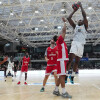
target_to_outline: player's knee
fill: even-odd
[[[54,77],[57,78],[57,74],[54,74]]]
[[[75,61],[75,64],[79,64],[79,61]]]
[[[69,64],[73,62],[73,59],[69,59],[68,64],[69,62]]]

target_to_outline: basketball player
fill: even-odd
[[[82,58],[84,47],[84,45],[86,42],[85,38],[86,40],[86,32],[88,28],[88,22],[85,11],[84,10],[80,1],[79,3],[83,18],[83,20],[79,20],[77,26],[72,19],[73,14],[78,10],[75,10],[71,13],[67,19],[68,19],[68,21],[73,28],[74,30],[74,35],[73,40],[71,46],[69,58],[69,61],[67,65],[67,69],[69,70],[72,62],[73,62],[74,57],[75,59],[75,63],[74,61],[72,76],[70,76],[70,80],[73,85],[74,81],[74,78],[76,70],[77,72],[78,64],[79,63],[81,56]]]
[[[57,63],[57,74],[59,75],[59,79],[58,77],[56,85],[54,92],[53,90],[53,94],[59,96],[60,95],[59,90],[59,86],[61,83],[62,91],[62,97],[67,98],[72,98],[72,96],[71,96],[66,92],[65,85],[66,70],[66,65],[68,61],[68,52],[66,43],[64,41],[65,36],[66,32],[66,20],[67,19],[63,18],[62,19],[64,23],[64,24],[61,35],[58,37],[59,36],[54,36],[53,38],[57,45],[58,52]]]
[[[8,65],[6,74],[8,75],[9,73],[12,77],[13,75],[13,70],[12,70],[14,66],[14,63],[12,59],[10,58],[8,58]]]
[[[16,78],[17,68],[17,64],[15,62],[14,67],[14,75]]]
[[[19,82],[17,84],[19,85],[21,82],[20,83],[21,79],[23,72],[25,72],[25,80],[24,84],[27,85],[26,79],[27,81],[27,76],[28,66],[30,62],[30,58],[28,53],[26,52],[24,57],[23,57],[19,63],[19,65],[20,65],[22,61],[21,73],[20,72]]]
[[[51,39],[50,44],[51,42],[50,47],[47,48],[45,52],[45,59],[47,63],[46,72],[45,73],[45,77],[43,81],[43,85],[40,91],[40,92],[44,92],[46,83],[49,77],[51,72],[55,73],[54,74],[55,82],[56,84],[57,78],[57,46],[56,48],[55,43],[53,39],[52,41]]]
[[[5,56],[3,61],[0,62],[0,65],[4,64],[4,76],[6,77],[7,64],[8,56]]]
[[[12,82],[13,80],[13,71],[14,63],[12,57],[8,58],[8,65],[6,73],[6,78],[8,76],[12,76]],[[6,79],[5,80],[6,82]]]

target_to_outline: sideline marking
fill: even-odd
[[[27,84],[30,85],[43,85],[43,83],[30,83],[32,84]],[[66,85],[80,85],[80,83],[76,83],[72,84],[70,83],[66,83]],[[55,85],[55,83],[53,82],[50,82],[46,83],[46,85]]]

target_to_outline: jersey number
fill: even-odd
[[[51,60],[53,60],[53,57],[51,57]]]

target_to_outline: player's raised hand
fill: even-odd
[[[82,5],[80,1],[76,4],[79,4],[81,8]]]
[[[66,22],[66,18],[62,17],[63,22]]]

